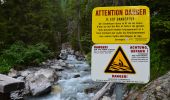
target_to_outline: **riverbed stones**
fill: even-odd
[[[62,60],[66,60],[68,55],[67,51],[65,50],[61,50],[61,51],[59,55],[59,56]]]
[[[32,69],[28,69],[24,71],[20,71],[20,75],[22,76],[18,77],[19,78],[24,81],[25,81],[25,85],[26,89],[24,90],[24,94],[33,94],[31,95],[36,96],[48,93],[51,91],[51,87],[53,84],[57,79],[57,75],[55,69],[49,68],[38,68],[40,69],[34,68],[30,68]]]
[[[24,70],[26,71],[22,71],[20,72],[21,76],[25,77],[32,73],[34,73],[28,70]]]
[[[80,74],[76,74],[72,77],[75,78],[81,77],[80,76]]]
[[[28,82],[30,91],[33,96],[36,96],[45,94],[50,92],[51,90],[51,84],[47,77],[42,74],[40,74],[33,77],[30,77]]]
[[[60,61],[59,64],[59,66],[64,67],[68,66],[67,65],[64,61]]]
[[[71,68],[70,69],[74,67],[76,66],[73,64],[67,64],[67,68]]]
[[[77,60],[82,61],[86,60],[85,59],[84,55],[81,53],[81,52],[77,51],[76,50],[75,55],[77,59]]]
[[[63,71],[65,69],[58,64],[53,64],[55,65],[49,66],[54,69],[56,70],[54,71]]]
[[[145,86],[142,90],[133,92],[134,93],[129,94],[126,98],[126,100],[170,100],[170,70],[168,73],[151,82]]]
[[[40,69],[39,71],[35,72],[35,76],[42,75],[44,75],[48,80],[48,81],[52,82],[56,81],[54,80],[58,78],[57,77],[55,70],[51,69]]]
[[[18,76],[19,75],[18,71],[12,68],[11,68],[8,74],[8,76],[13,77],[13,78]]]

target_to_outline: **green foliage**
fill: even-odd
[[[91,51],[91,47],[92,43],[91,38],[91,34],[86,33],[83,37],[82,35],[80,42],[81,40],[82,48],[85,53],[86,54]]]
[[[12,45],[7,49],[3,51],[1,56],[0,57],[1,62],[0,63],[0,73],[4,73],[8,72],[11,67],[15,67],[17,69],[24,69],[20,66],[23,65],[21,66],[30,65],[37,65],[46,59],[50,57],[53,53],[49,51],[48,47],[42,43],[39,43],[35,45],[30,45],[26,46],[23,42],[17,42]]]
[[[60,38],[63,38],[58,36],[65,32],[65,25],[65,21],[62,17],[61,9],[59,5],[60,2],[57,0],[49,0],[51,1],[45,0],[11,0],[5,0],[5,3],[0,5],[0,50],[10,45],[16,41],[21,41],[25,43],[26,45],[35,44],[42,42],[44,42],[48,43],[48,47],[54,51],[58,50],[57,44],[58,44]]]
[[[89,52],[86,57],[87,62],[91,65],[91,52]]]
[[[169,49],[170,41],[170,17],[169,17],[170,15],[169,10],[170,12],[170,8],[169,4],[170,4],[169,0],[166,0],[162,2],[161,0],[156,0],[154,1],[150,1],[149,6],[151,10],[151,16],[152,14],[151,21],[151,40],[149,44],[151,51],[151,80],[152,80],[166,73],[170,70],[170,67],[168,63],[169,63],[170,59],[170,52],[169,54],[170,48]]]
[[[160,54],[158,51],[157,44],[156,42],[152,42],[149,44],[151,55],[150,54],[151,62],[151,80],[152,80],[158,77],[159,75],[160,77],[160,67],[161,63]]]

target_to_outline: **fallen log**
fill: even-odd
[[[106,91],[111,88],[111,86],[115,83],[111,82],[107,82],[95,95],[92,100],[99,100],[99,98],[103,96]]]

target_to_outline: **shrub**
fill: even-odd
[[[20,42],[16,42],[7,49],[2,52],[2,55],[0,55],[0,73],[6,73],[10,70],[9,69],[15,66],[16,70],[17,69],[23,69],[23,67],[21,68],[21,66],[30,65],[37,65],[43,61],[48,58],[52,55],[54,54],[51,52],[50,51],[46,45],[42,43],[39,43],[35,45],[31,45],[25,46],[24,43]]]

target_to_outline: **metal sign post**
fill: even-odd
[[[116,96],[116,100],[122,100],[123,96],[123,83],[139,83],[143,84],[148,82],[150,78],[150,51],[149,46],[145,45],[146,44],[150,41],[150,17],[149,8],[146,6],[119,6],[115,7],[97,7],[93,9],[92,16],[92,41],[95,43],[92,48],[92,65],[91,70],[92,80],[99,82],[113,82],[117,83],[116,86],[115,90]]]
[[[117,83],[115,89],[116,96],[116,100],[122,100],[123,94],[123,85],[125,84],[121,83]]]

